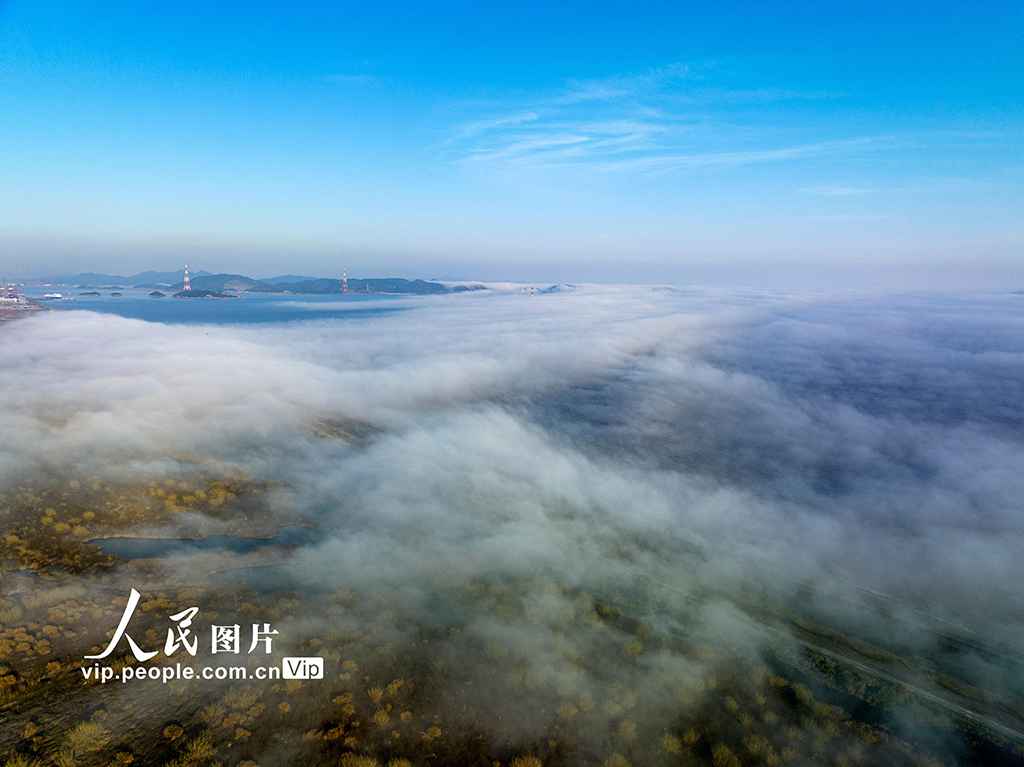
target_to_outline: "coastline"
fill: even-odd
[[[34,303],[22,305],[14,307],[0,307],[0,325],[10,322],[48,310],[50,308]]]

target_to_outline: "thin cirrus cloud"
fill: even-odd
[[[563,167],[581,167],[596,171],[654,172],[700,166],[768,163],[869,148],[875,139],[862,137],[839,141],[788,140],[786,125],[750,127],[751,118],[759,116],[765,105],[837,97],[834,93],[767,88],[728,88],[713,81],[714,65],[695,67],[680,64],[635,75],[621,75],[599,80],[570,80],[561,90],[518,104],[501,104],[493,114],[458,125],[444,145],[455,162],[484,170],[525,172]]]

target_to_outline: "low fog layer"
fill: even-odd
[[[754,564],[781,568],[772,579],[787,584],[826,575],[873,588],[912,592],[935,608],[1008,620],[1023,608],[1022,570],[1014,560],[1021,543],[1024,466],[1021,449],[1024,357],[1020,298],[849,298],[797,297],[598,288],[540,298],[487,296],[431,299],[379,319],[266,326],[167,326],[84,312],[50,313],[4,329],[1,379],[4,426],[0,470],[3,481],[52,467],[89,474],[164,463],[183,450],[234,460],[256,476],[282,479],[345,502],[319,513],[353,519],[364,513],[376,528],[436,524],[454,535],[460,511],[475,516],[473,493],[503,507],[501,520],[483,520],[475,534],[484,538],[510,521],[538,525],[551,504],[569,503],[621,524],[694,536],[723,555],[722,576],[736,576]],[[310,419],[335,414],[364,419],[386,429],[386,436],[359,454],[309,438],[302,426]]]
[[[649,630],[670,634],[684,626],[694,642],[724,634],[755,652],[763,630],[729,605],[732,598],[798,608],[871,639],[893,628],[874,625],[862,597],[869,593],[890,601],[911,644],[917,627],[933,622],[1016,646],[1024,616],[1024,452],[1020,402],[1024,401],[1024,303],[1020,296],[827,296],[588,287],[535,297],[483,294],[411,301],[378,318],[311,320],[287,325],[170,326],[86,312],[48,312],[2,329],[0,485],[57,473],[118,479],[178,472],[181,453],[217,456],[259,478],[287,482],[277,501],[318,518],[324,540],[299,552],[289,567],[310,588],[393,589],[410,615],[439,626],[462,621],[470,639],[529,647],[534,660],[563,683],[586,687],[588,680],[573,680],[565,658],[604,651],[600,639],[563,635],[564,601],[556,583],[582,590],[614,590],[638,576],[661,588],[667,617]],[[535,622],[513,630],[476,604],[467,584],[520,583],[518,599]],[[315,437],[308,424],[331,418],[359,419],[381,429],[363,445]],[[694,617],[689,606],[695,593],[716,597]],[[457,594],[440,608],[436,595]]]

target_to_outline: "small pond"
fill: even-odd
[[[316,542],[320,535],[316,530],[296,525],[279,527],[279,535],[269,538],[252,538],[233,535],[212,535],[196,540],[164,538],[160,539],[150,538],[118,537],[95,539],[89,542],[99,547],[101,552],[125,559],[145,559],[175,557],[214,552],[226,552],[243,553],[267,546],[305,546]]]

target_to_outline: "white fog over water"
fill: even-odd
[[[49,311],[2,328],[0,484],[69,473],[111,481],[173,474],[184,467],[175,455],[213,456],[261,479],[285,482],[274,501],[316,519],[319,535],[281,566],[288,584],[315,593],[338,589],[393,590],[414,620],[442,626],[458,620],[468,640],[526,646],[555,679],[569,678],[568,658],[622,654],[595,639],[559,629],[564,601],[545,581],[599,594],[638,577],[658,589],[666,609],[650,629],[657,635],[687,634],[695,641],[725,637],[752,653],[773,635],[734,604],[772,605],[875,641],[924,646],[936,626],[1018,652],[1024,616],[1024,422],[1024,298],[1015,295],[811,294],[583,286],[537,296],[495,293],[386,301],[386,310],[323,316],[324,303],[308,306],[309,319],[275,322],[269,301],[262,322],[172,324],[86,311]],[[497,580],[524,583],[518,597],[533,623],[509,627],[457,595],[462,583]],[[308,425],[326,419],[363,423],[369,436],[354,443],[316,437]],[[972,660],[973,678],[1011,695],[1019,692],[999,659]],[[866,594],[885,600],[890,611],[882,616],[865,603]],[[663,705],[653,698],[641,704],[654,723]],[[627,677],[612,659],[605,671]],[[523,732],[540,726],[523,715]],[[290,313],[303,302],[282,302]]]

